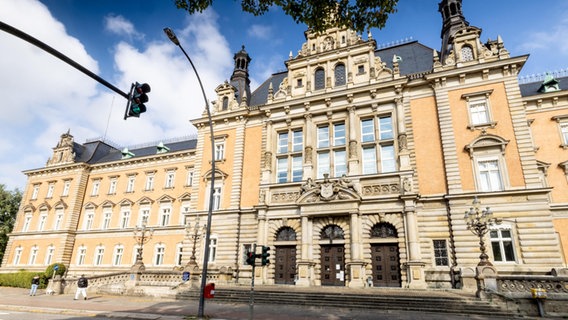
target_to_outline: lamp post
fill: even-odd
[[[191,59],[181,45],[173,30],[169,28],[164,28],[164,31],[168,37],[175,45],[179,47],[189,62],[198,80],[205,102],[205,106],[207,113],[210,131],[211,147],[211,177],[209,199],[209,204],[206,227],[205,238],[205,245],[203,257],[202,273],[201,277],[200,294],[198,312],[198,317],[203,319],[204,313],[204,291],[207,279],[207,272],[210,248],[210,238],[212,213],[214,202],[214,198],[215,166],[215,151],[213,125],[208,100],[206,96],[204,88],[198,73]]]
[[[134,232],[134,237],[138,246],[137,253],[136,261],[134,265],[135,266],[140,269],[144,269],[143,256],[143,248],[144,244],[148,242],[152,238],[154,230],[151,228],[147,230],[145,222],[140,226],[135,227]]]
[[[466,222],[468,229],[474,234],[479,237],[479,242],[481,254],[480,255],[480,261],[477,266],[492,266],[492,263],[488,260],[488,256],[486,252],[484,237],[488,232],[490,227],[499,222],[499,220],[493,217],[493,213],[489,207],[487,207],[484,209],[480,209],[480,201],[475,197],[469,210],[465,212],[464,218]]]
[[[185,230],[187,237],[193,241],[192,253],[188,263],[186,265],[192,267],[197,265],[195,253],[196,253],[196,245],[197,241],[201,238],[202,234],[199,233],[200,229],[199,222],[199,216],[197,216],[196,219],[193,229],[193,234],[192,231],[191,225],[189,222],[186,226]],[[206,229],[206,225],[203,225],[203,229]]]

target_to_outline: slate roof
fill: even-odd
[[[543,94],[540,92],[538,92],[538,90],[541,86],[542,85],[542,81],[538,81],[536,82],[532,82],[528,83],[520,84],[521,96],[526,97],[534,95]],[[558,81],[559,87],[561,91],[565,91],[568,90],[568,77],[562,77],[555,79]]]
[[[407,75],[431,71],[433,67],[433,49],[426,46],[417,41],[413,41],[402,44],[379,49],[375,51],[375,56],[379,56],[389,69],[392,69],[392,64],[393,56],[396,55],[403,59],[399,64],[399,68],[401,75]],[[259,86],[252,94],[250,105],[255,106],[263,105],[267,102],[268,90],[271,82],[274,95],[278,90],[279,86],[282,81],[287,75],[287,70],[274,74]]]

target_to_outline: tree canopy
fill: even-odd
[[[358,32],[362,32],[371,28],[384,28],[389,15],[396,12],[396,6],[399,0],[286,0],[241,0],[242,11],[250,13],[256,16],[261,15],[267,12],[271,6],[278,6],[297,23],[305,23],[312,31],[320,33],[331,27],[348,27]],[[213,0],[174,0],[178,9],[183,9],[192,14],[203,11],[213,4]]]
[[[13,229],[22,196],[21,192],[17,189],[13,191],[9,191],[5,189],[5,185],[0,184],[0,261],[1,263],[8,240],[8,235]]]

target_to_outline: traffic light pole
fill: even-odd
[[[11,26],[0,21],[0,29],[17,37],[45,51],[49,53],[87,75],[100,83],[110,89],[127,99],[129,99],[129,95],[116,87],[105,80],[58,51],[48,45],[18,29]]]
[[[251,287],[249,303],[249,320],[253,319],[254,299],[254,287],[255,273],[256,259],[257,258],[253,259],[252,268],[251,283]],[[253,254],[256,255],[256,247],[257,247],[256,243],[254,244],[253,245]]]

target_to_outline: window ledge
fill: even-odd
[[[469,124],[467,127],[468,129],[472,131],[477,130],[484,130],[488,128],[494,129],[498,123],[493,121],[494,122],[490,122],[481,124]]]

